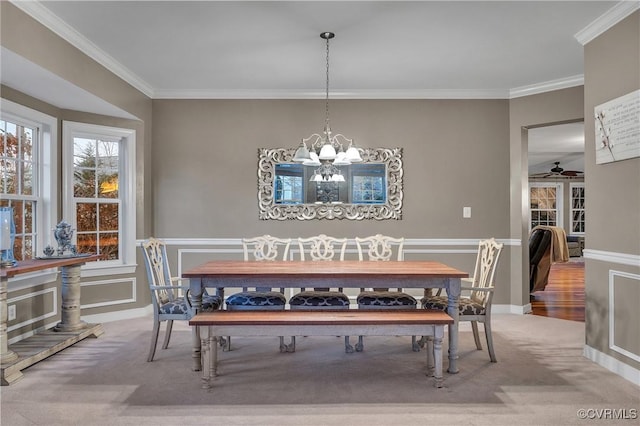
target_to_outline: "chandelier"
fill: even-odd
[[[325,126],[322,134],[315,133],[307,138],[303,138],[293,157],[293,161],[300,162],[304,165],[316,167],[310,181],[319,182],[328,181],[341,182],[345,180],[338,166],[347,166],[353,163],[363,162],[358,150],[354,145],[353,140],[348,138],[341,134],[333,134],[330,127],[329,116],[329,40],[336,36],[331,32],[323,32],[319,36],[326,41],[326,80],[325,113]]]

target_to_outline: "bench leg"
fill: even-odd
[[[210,335],[209,338],[210,351],[212,352],[210,356],[209,363],[210,374],[209,375],[210,381],[218,375],[217,369],[218,363],[218,349],[219,337]]]
[[[209,388],[209,377],[210,373],[209,368],[209,362],[210,352],[209,341],[208,337],[204,337],[200,325],[197,328],[198,333],[200,336],[200,350],[202,378],[201,377],[202,384],[202,388],[205,389]]]
[[[434,345],[434,339],[432,335],[427,336],[422,336],[422,339],[425,343],[426,348],[428,376],[433,377],[435,373],[435,368]]]
[[[444,335],[444,326],[440,325],[436,325],[434,332],[433,353],[435,368],[434,372],[435,386],[437,388],[443,387],[443,362],[442,343]]]

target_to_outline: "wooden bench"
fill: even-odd
[[[436,387],[442,387],[442,341],[444,334],[444,326],[453,323],[453,319],[445,312],[422,310],[405,311],[381,310],[372,311],[356,310],[334,311],[220,311],[199,313],[190,320],[189,325],[198,327],[201,340],[202,372],[202,388],[210,388],[213,379],[217,374],[217,349],[219,339],[224,336],[293,336],[297,335],[336,336],[356,335],[369,336],[389,336],[408,335],[426,336],[433,339],[433,350],[427,350],[427,361],[428,375],[433,375]],[[207,334],[203,333],[202,327],[207,327]]]

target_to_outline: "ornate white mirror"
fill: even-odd
[[[304,165],[292,160],[297,149],[281,148],[273,149],[259,148],[258,182],[259,218],[265,220],[349,219],[353,220],[372,219],[402,219],[403,184],[402,148],[358,148],[363,161],[359,163],[335,167],[330,169]]]

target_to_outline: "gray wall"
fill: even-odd
[[[258,216],[257,193],[257,174],[258,148],[296,147],[301,138],[322,130],[324,100],[154,100],[153,142],[155,234],[165,237],[241,237],[267,233],[284,236],[307,236],[321,232],[348,237],[363,236],[377,232],[414,238],[476,238],[492,236],[504,239],[508,234],[508,151],[508,100],[447,101],[429,100],[339,100],[330,102],[333,130],[354,138],[361,147],[402,147],[404,151],[404,200],[403,219],[398,221],[355,221],[333,220],[293,221],[259,221]],[[472,219],[462,219],[462,206],[472,206]]]
[[[585,122],[585,184],[588,191],[586,225],[588,231],[586,241],[587,254],[585,275],[587,296],[586,339],[587,346],[635,368],[640,369],[640,312],[637,308],[640,304],[640,267],[637,260],[640,255],[640,157],[606,164],[595,165],[595,136],[594,107],[640,88],[640,12],[635,12],[620,23],[592,41],[585,46],[585,117],[590,117]],[[635,260],[626,258],[629,254],[635,256]],[[612,335],[609,331],[610,325],[615,329]]]

